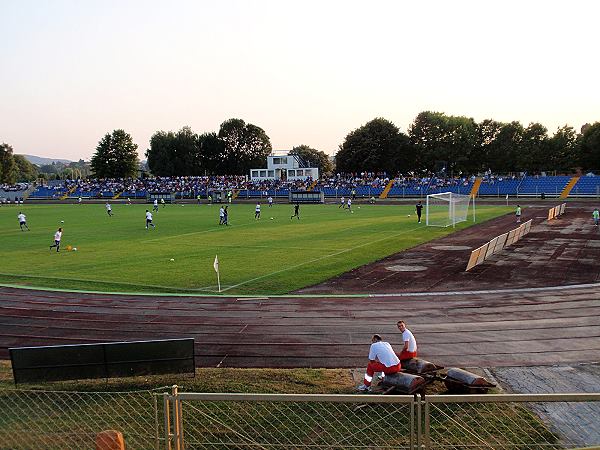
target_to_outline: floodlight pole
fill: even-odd
[[[474,193],[473,198],[473,221],[475,224],[476,220],[476,214],[475,201],[475,197],[476,197]]]

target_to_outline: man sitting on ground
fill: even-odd
[[[369,361],[364,378],[363,384],[359,385],[357,389],[362,392],[370,390],[371,383],[375,372],[383,372],[384,375],[397,373],[401,371],[400,361],[390,344],[382,340],[381,336],[375,334],[372,338],[371,342],[372,342],[369,353]]]
[[[397,354],[401,362],[402,361],[418,357],[417,356],[417,344],[413,334],[409,329],[407,329],[404,321],[401,320],[396,323],[398,328],[402,333],[403,348],[400,354]]]

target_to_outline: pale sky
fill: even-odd
[[[121,127],[131,134],[142,158],[152,134],[158,130],[175,131],[186,125],[198,133],[216,131],[224,120],[237,117],[265,129],[275,150],[305,144],[333,155],[348,133],[376,117],[385,117],[405,132],[418,113],[427,110],[482,119],[543,123],[552,135],[558,127],[567,124],[579,129],[583,123],[600,121],[599,48],[600,2],[593,0],[409,1],[302,0],[191,1],[63,0],[0,0],[0,142],[10,143],[16,153],[88,161],[103,135]]]

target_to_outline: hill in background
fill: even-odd
[[[60,162],[64,164],[67,164],[71,162],[70,160],[64,159],[48,158],[31,155],[21,155],[23,156],[30,162],[35,165],[40,166],[44,165],[51,164],[54,162]]]

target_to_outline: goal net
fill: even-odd
[[[427,226],[438,226],[442,227],[453,226],[457,223],[466,221],[471,197],[470,195],[463,195],[450,192],[445,193],[431,194],[427,195],[426,208],[426,222]]]

